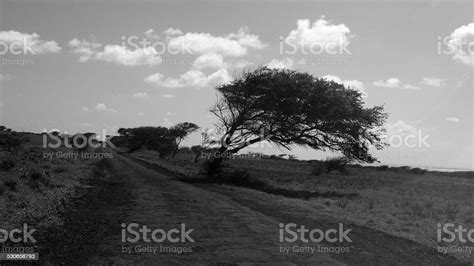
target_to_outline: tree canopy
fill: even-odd
[[[382,126],[387,116],[383,111],[383,106],[365,107],[361,93],[338,83],[314,77],[310,74],[284,69],[271,69],[263,67],[251,72],[244,72],[241,77],[236,79],[230,83],[217,87],[218,95],[217,103],[209,110],[219,118],[218,127],[223,136],[219,151],[235,153],[252,144],[266,140],[288,149],[293,145],[305,146],[320,150],[329,150],[342,153],[350,159],[366,162],[373,162],[377,160],[369,154],[370,145],[380,150],[384,145],[380,139],[383,132]]]

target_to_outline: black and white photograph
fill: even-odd
[[[474,265],[474,82],[474,2],[470,0],[151,0],[0,0],[0,265],[18,265]]]

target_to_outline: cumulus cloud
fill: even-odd
[[[211,54],[209,53],[219,54],[223,56],[238,57],[246,55],[251,48],[256,50],[265,48],[267,45],[260,41],[259,36],[249,34],[247,28],[241,28],[238,32],[222,36],[215,36],[209,33],[188,33],[171,37],[170,36],[168,45],[171,50],[191,54]]]
[[[421,87],[415,85],[409,84],[404,84],[402,88],[404,89],[417,90],[421,90]]]
[[[350,44],[350,30],[345,24],[333,24],[322,17],[311,24],[310,19],[302,19],[297,21],[297,29],[291,31],[285,39],[285,42],[294,46],[301,47],[308,47],[312,49],[319,49],[324,48],[325,52],[332,54],[342,50],[343,47],[345,52],[351,53],[345,48]]]
[[[469,23],[471,24],[461,26],[453,31],[448,38],[447,43],[453,53],[452,59],[459,62],[469,65],[474,66],[474,54],[470,51],[471,45],[474,40],[474,23]]]
[[[169,28],[163,32],[165,34],[169,36],[178,35],[183,35],[183,33],[180,29],[176,29],[171,27]]]
[[[118,112],[117,110],[110,108],[105,105],[105,103],[97,103],[93,108],[93,110],[100,112]],[[83,107],[82,110],[87,112],[90,111],[91,111],[91,109],[87,107]]]
[[[445,87],[447,82],[447,79],[444,79],[432,77],[424,77],[420,83],[421,84],[434,87]]]
[[[104,46],[100,43],[85,41],[87,40],[79,40],[76,38],[69,42],[69,46],[73,49],[73,52],[80,55],[79,60],[81,62],[85,62],[91,60],[104,61],[121,65],[129,66],[148,65],[156,65],[161,63],[162,59],[153,46],[132,50],[126,47],[118,45],[110,44]]]
[[[117,112],[117,110],[110,108],[105,105],[105,103],[97,103],[95,107],[94,108],[95,110],[103,112]]]
[[[266,65],[268,68],[277,69],[292,69],[294,64],[293,60],[292,60],[289,58],[284,58],[280,60],[278,59],[274,59],[271,61]]]
[[[460,119],[456,117],[447,117],[446,120],[450,122],[456,123],[460,122]]]
[[[148,94],[145,92],[140,92],[133,94],[134,99],[135,98],[139,98],[143,99],[144,98],[148,98]]]
[[[364,85],[363,82],[356,80],[342,80],[340,77],[332,75],[325,75],[327,76],[323,76],[323,79],[330,81],[331,81],[344,85],[344,87],[352,89],[360,92],[363,98],[365,98],[369,95],[368,94]]]
[[[41,40],[39,35],[36,33],[28,34],[30,33],[23,33],[13,30],[8,31],[0,31],[0,42],[7,44],[11,47],[10,52],[16,54],[36,54],[57,53],[61,51],[61,48],[56,41],[49,41]]]
[[[212,69],[220,69],[225,67],[225,62],[224,64],[223,56],[215,53],[207,53],[209,54],[204,54],[198,57],[193,64],[193,67],[197,69],[211,68]]]
[[[396,135],[415,134],[417,133],[417,128],[413,127],[415,126],[410,125],[405,122],[401,120],[399,120],[393,124],[387,123],[385,127],[387,135],[389,136]]]
[[[400,83],[401,83],[399,79],[397,78],[390,78],[385,81],[380,80],[378,81],[374,81],[372,84],[375,86],[381,87],[396,88],[400,87]]]
[[[192,87],[199,88],[218,85],[231,81],[232,79],[226,69],[221,69],[207,76],[200,71],[196,70],[191,70],[183,74],[177,78],[171,78],[169,77],[165,79],[164,74],[158,73],[151,75],[145,79],[145,82],[168,88],[173,88]]]

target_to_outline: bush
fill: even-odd
[[[334,170],[338,170],[339,172],[343,174],[347,174],[348,173],[347,166],[348,162],[349,164],[349,160],[347,158],[343,157],[336,157],[332,158],[329,158],[324,161],[324,164],[326,168],[328,173]]]
[[[4,159],[6,160],[2,160],[1,164],[1,168],[7,171],[8,171],[15,167],[15,162],[11,159]]]
[[[426,170],[419,168],[414,168],[410,170],[411,172],[415,174],[419,174],[421,175],[426,173]]]
[[[390,168],[386,165],[383,165],[376,168],[378,171],[386,171]]]
[[[224,181],[233,185],[238,186],[254,188],[257,187],[261,187],[265,185],[264,182],[261,181],[252,177],[247,171],[241,170],[235,170],[231,172],[224,174],[223,177]]]
[[[55,168],[54,167],[53,172],[57,174],[61,173],[66,172],[68,171],[66,167],[65,167],[60,166]]]
[[[8,189],[8,187],[4,185],[1,185],[0,183],[0,196],[2,196]]]
[[[12,178],[8,178],[3,182],[4,184],[4,186],[8,187],[10,190],[15,191],[17,189],[17,185],[18,185],[17,181]]]
[[[312,166],[313,168],[311,174],[311,175],[315,176],[319,176],[320,175],[328,172],[326,167],[324,163],[322,162],[314,162]]]

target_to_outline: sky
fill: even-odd
[[[113,1],[0,1],[0,124],[18,131],[40,132],[55,129],[68,133],[91,132],[115,134],[119,127],[168,126],[184,121],[194,122],[203,129],[212,129],[217,121],[208,111],[216,100],[215,87],[231,80],[244,70],[262,66],[293,69],[344,84],[349,89],[356,89],[363,93],[366,106],[383,105],[389,117],[386,123],[388,148],[373,152],[383,164],[473,169],[473,58],[471,45],[474,39],[473,5],[470,1],[281,1]],[[301,159],[325,158],[331,154],[296,146],[289,152],[263,143],[247,150],[271,153],[292,153]],[[190,136],[184,145],[200,145],[200,135],[198,131]]]

